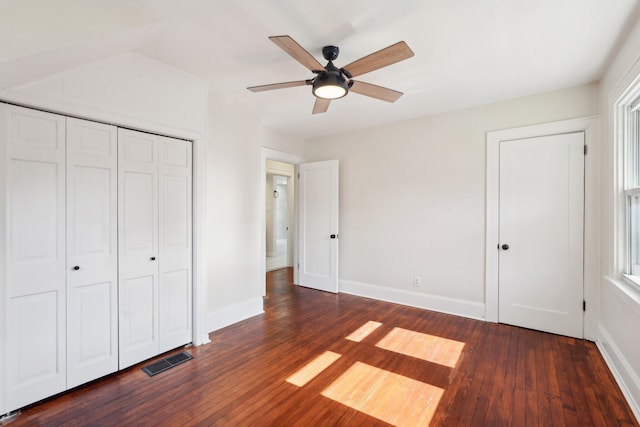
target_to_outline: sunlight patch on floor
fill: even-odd
[[[443,389],[397,374],[362,363],[357,362],[320,394],[328,398],[395,426],[427,426],[434,414],[444,391]]]
[[[369,321],[363,325],[355,331],[345,338],[348,340],[356,342],[360,342],[380,326],[382,325],[382,323],[373,321]]]
[[[375,345],[380,348],[453,368],[455,367],[459,359],[465,344],[461,342],[440,337],[408,330],[396,327]]]
[[[318,375],[325,369],[341,357],[341,355],[330,351],[326,351],[311,361],[292,375],[286,379],[286,381],[299,387],[302,387]]]

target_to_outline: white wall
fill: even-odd
[[[208,83],[185,72],[142,55],[131,53],[126,53],[68,70],[42,80],[31,82],[0,92],[0,96],[17,100],[30,106],[61,110],[65,113],[142,129],[184,134],[204,133],[207,107],[206,98]]]
[[[296,155],[300,155],[304,147],[301,139],[263,128],[255,112],[236,102],[214,94],[209,97],[209,141],[207,162],[208,216],[207,227],[208,285],[209,329],[213,330],[262,312],[262,302],[264,278],[264,230],[262,219],[264,212],[264,184],[261,146]]]
[[[588,85],[496,104],[417,119],[395,124],[307,141],[305,155],[308,161],[332,159],[340,159],[340,291],[347,292],[478,318],[484,317],[486,131],[503,129],[597,114],[597,85]],[[420,288],[413,287],[413,276],[420,276],[422,284]]]
[[[618,227],[621,211],[615,209],[616,204],[618,175],[616,171],[616,155],[613,122],[613,105],[632,80],[640,75],[640,22],[637,22],[630,35],[614,58],[601,82],[599,99],[602,120],[601,193],[601,267],[603,274],[601,281],[600,308],[601,314],[598,341],[598,345],[633,409],[636,417],[640,419],[640,342],[637,331],[640,320],[640,292],[627,286],[619,280],[620,266],[623,262],[619,253],[619,246],[623,244],[622,239],[618,239]]]

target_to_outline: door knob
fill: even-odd
[[[332,239],[336,239],[337,237],[337,235],[335,234],[331,234],[330,237]]]
[[[504,244],[500,247],[504,250],[508,250],[509,249],[509,245],[508,244]]]
[[[155,255],[154,257],[153,255],[150,259],[151,261],[155,261],[156,259]]]
[[[77,265],[73,267],[73,270],[78,271],[80,268],[81,267]]]

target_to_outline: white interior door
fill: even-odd
[[[67,117],[67,387],[71,388],[116,371],[118,367],[117,232],[117,127]]]
[[[338,160],[300,164],[299,211],[300,230],[299,279],[300,285],[320,290],[338,293],[338,235],[339,165]]]
[[[119,163],[118,167],[119,255],[119,367],[122,369],[159,354],[158,295],[159,291],[158,272],[158,136],[124,129],[118,129],[118,151]]]
[[[192,190],[192,147],[189,141],[163,137],[159,137],[159,298],[159,321],[160,353],[191,342],[192,338]]]
[[[570,133],[500,142],[499,225],[499,322],[581,338],[583,334],[583,234],[584,200],[584,132]]]
[[[4,296],[2,303],[2,316],[6,316],[6,341],[1,349],[6,365],[2,367],[6,383],[6,410],[11,411],[66,389],[66,316],[65,189],[65,120],[62,116],[6,105],[0,107],[2,119],[2,137],[6,155],[3,171],[6,187],[5,233],[6,265]]]

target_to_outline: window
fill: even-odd
[[[622,120],[622,135],[624,143],[624,192],[626,208],[626,227],[625,231],[627,255],[625,270],[626,276],[634,282],[640,285],[640,98],[621,106]],[[639,90],[634,91],[637,95]]]

